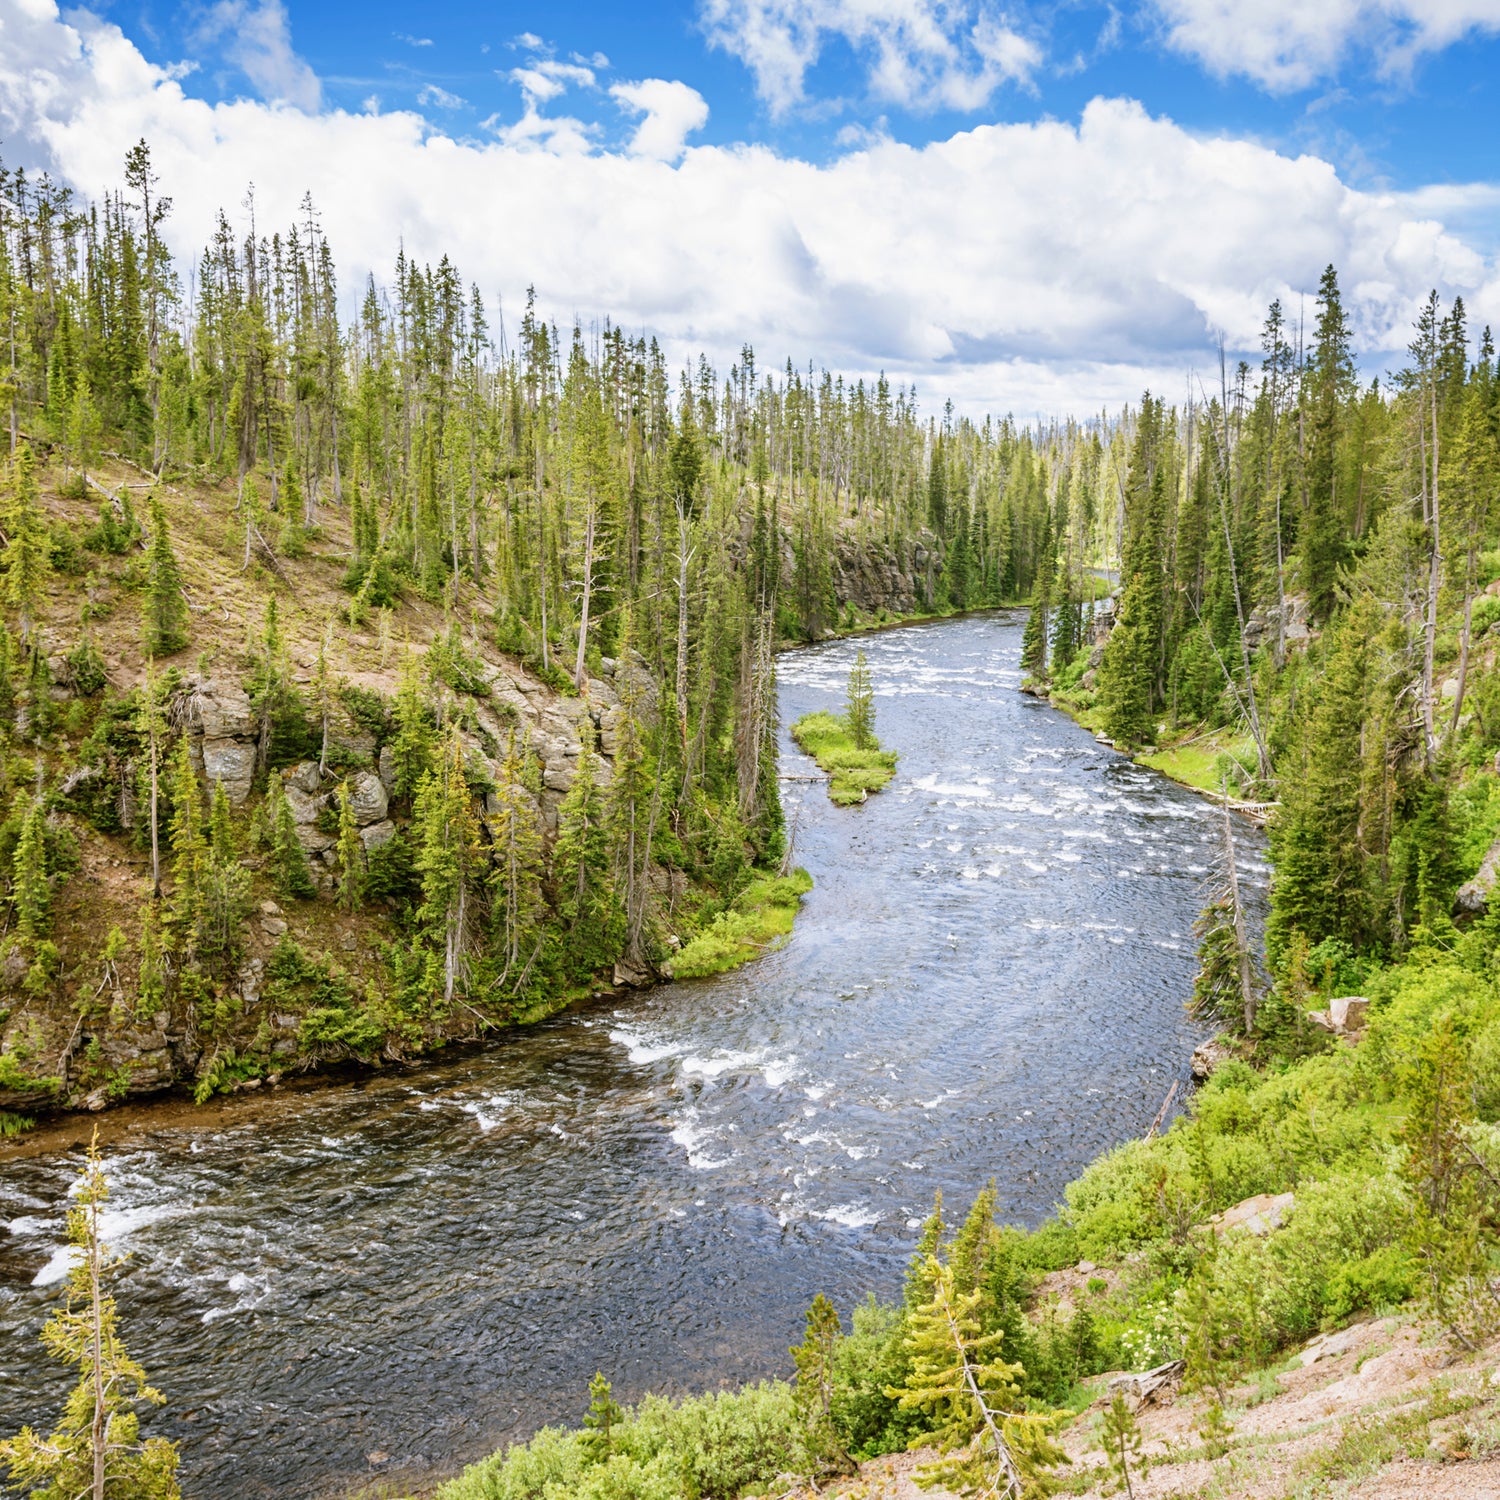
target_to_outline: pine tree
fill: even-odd
[[[67,455],[71,465],[79,470],[79,489],[86,491],[88,471],[97,463],[97,449],[102,426],[93,399],[87,375],[82,374],[74,387],[67,420]]]
[[[142,930],[135,1011],[138,1018],[146,1022],[156,1016],[165,1004],[167,991],[167,975],[164,961],[160,909],[155,898],[144,901],[142,909]]]
[[[585,739],[575,766],[574,777],[559,810],[559,829],[553,852],[553,875],[557,893],[557,908],[563,931],[564,956],[571,976],[581,978],[616,960],[623,936],[623,916],[612,875],[611,842],[607,804],[595,779],[594,756]]]
[[[1327,643],[1327,657],[1314,704],[1300,715],[1298,741],[1281,780],[1283,807],[1272,824],[1270,840],[1274,866],[1272,911],[1267,927],[1267,953],[1275,963],[1293,932],[1302,932],[1312,945],[1332,935],[1358,946],[1374,935],[1361,834],[1360,798],[1362,769],[1361,738],[1356,728],[1365,721],[1372,649],[1381,613],[1371,601],[1360,601],[1345,615]]]
[[[50,734],[56,719],[56,706],[51,696],[52,678],[47,654],[33,641],[28,663],[23,706],[24,710],[24,725],[27,736],[39,746]]]
[[[394,764],[394,792],[397,797],[413,796],[433,766],[433,735],[428,707],[419,674],[417,657],[409,649],[403,656],[393,715],[395,729],[390,743]]]
[[[857,651],[848,679],[844,723],[857,749],[866,751],[879,748],[875,732],[875,709],[872,679],[863,649]]]
[[[17,652],[14,639],[4,621],[0,619],[0,719],[13,723],[16,709],[15,664]]]
[[[1024,674],[1031,679],[1043,681],[1047,678],[1049,602],[1039,579],[1037,591],[1034,595],[1023,632],[1021,651],[1021,667]]]
[[[1161,513],[1165,503],[1164,467],[1157,463],[1126,562],[1124,586],[1119,597],[1117,621],[1107,641],[1099,671],[1099,697],[1104,710],[1104,726],[1111,739],[1131,745],[1154,740],[1164,626],[1163,613],[1164,552],[1161,531]]]
[[[281,554],[291,559],[302,558],[306,552],[306,540],[304,528],[304,498],[295,465],[289,457],[285,466],[280,503],[282,517],[279,544]]]
[[[149,501],[150,537],[147,562],[147,591],[145,607],[145,651],[151,657],[171,655],[183,649],[188,643],[188,611],[183,595],[180,571],[172,546],[164,508],[159,491],[153,488]]]
[[[1142,1436],[1134,1414],[1121,1393],[1116,1392],[1104,1414],[1101,1437],[1109,1469],[1114,1481],[1114,1492],[1124,1491],[1128,1500],[1133,1500],[1132,1468],[1139,1465]]]
[[[249,910],[250,875],[242,863],[228,799],[222,782],[215,782],[207,830],[206,851],[199,865],[197,907],[197,944],[200,957],[226,964],[238,954],[241,925]]]
[[[338,791],[338,833],[336,856],[339,878],[337,897],[339,906],[347,912],[353,912],[362,905],[365,880],[365,851],[353,813],[349,784],[346,780],[341,782]]]
[[[298,836],[296,820],[281,777],[273,773],[269,781],[267,799],[267,817],[270,847],[270,874],[277,892],[288,898],[307,899],[317,892],[311,876],[306,854]]]
[[[1305,400],[1309,413],[1302,550],[1304,581],[1314,618],[1326,621],[1332,609],[1337,571],[1344,553],[1344,528],[1338,482],[1338,463],[1345,409],[1354,384],[1354,366],[1336,270],[1329,264],[1320,279],[1314,346],[1306,377],[1309,388]]]
[[[141,769],[147,818],[147,831],[151,856],[152,893],[153,901],[161,898],[160,857],[160,825],[159,808],[161,747],[165,732],[165,723],[159,688],[152,659],[148,656],[145,677],[140,692],[139,706],[133,722],[134,730],[143,737],[146,763]]]
[[[545,866],[537,800],[527,781],[527,753],[522,739],[512,730],[496,793],[497,808],[490,818],[493,861],[492,901],[501,966],[496,985],[514,996],[525,993],[547,934],[548,910],[544,887]]]
[[[20,835],[13,854],[12,895],[17,935],[28,954],[46,937],[50,926],[51,893],[47,865],[46,819],[42,798],[33,798],[22,821]]]
[[[197,777],[191,762],[187,736],[178,737],[172,756],[170,778],[171,815],[168,840],[172,853],[173,893],[171,903],[173,925],[180,945],[191,946],[196,937],[199,917],[200,886],[208,853],[208,843],[204,833],[200,790]]]
[[[806,1428],[808,1448],[825,1471],[852,1473],[856,1467],[840,1439],[834,1422],[832,1405],[835,1389],[834,1355],[842,1334],[837,1313],[831,1301],[820,1292],[814,1299],[807,1312],[804,1341],[790,1350],[795,1364],[795,1404]]]
[[[128,1355],[119,1331],[117,1306],[105,1286],[110,1271],[118,1264],[102,1241],[101,1220],[108,1192],[95,1132],[68,1215],[68,1239],[74,1250],[65,1306],[50,1317],[42,1337],[49,1352],[78,1371],[79,1381],[67,1399],[57,1430],[45,1438],[29,1427],[0,1444],[0,1459],[12,1485],[23,1488],[37,1500],[112,1500],[180,1500],[176,1474],[179,1458],[175,1444],[161,1437],[140,1440],[138,1404],[162,1405],[165,1397],[147,1383],[144,1369]]]
[[[1046,1470],[1068,1460],[1052,1436],[1058,1417],[1025,1411],[1017,1382],[1024,1372],[1020,1365],[1000,1359],[1001,1333],[981,1334],[977,1311],[982,1292],[960,1294],[955,1290],[952,1269],[929,1257],[925,1275],[932,1289],[931,1300],[911,1312],[905,1337],[912,1368],[906,1386],[887,1390],[900,1409],[923,1412],[935,1440],[945,1452],[963,1446],[960,1456],[930,1466],[924,1473],[924,1482],[945,1485],[959,1493],[1022,1500],[1041,1491]]]
[[[624,1412],[613,1399],[611,1383],[597,1370],[589,1385],[590,1405],[583,1419],[584,1432],[582,1442],[591,1463],[598,1465],[607,1463],[614,1450],[614,1429],[624,1421]]]
[[[21,637],[29,645],[41,600],[52,573],[50,541],[46,517],[41,504],[31,445],[23,443],[8,465],[4,501],[0,514],[7,542],[0,557],[5,566],[5,599],[18,609]]]
[[[419,787],[412,816],[418,842],[416,865],[422,880],[422,902],[415,917],[430,946],[442,955],[445,1002],[450,1004],[466,972],[469,943],[470,904],[481,861],[480,837],[467,778],[464,744],[454,728],[438,762]]]
[[[1492,1336],[1500,1320],[1490,1270],[1497,1240],[1494,1224],[1495,1184],[1467,1142],[1476,1115],[1468,1054],[1450,1011],[1418,1042],[1415,1060],[1406,1067],[1401,1081],[1408,1113],[1400,1135],[1401,1154],[1398,1170],[1412,1204],[1405,1229],[1407,1248],[1419,1270],[1422,1302],[1458,1345],[1472,1351]]]

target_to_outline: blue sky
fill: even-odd
[[[1192,129],[1252,136],[1290,152],[1311,151],[1333,162],[1351,183],[1402,188],[1493,176],[1500,81],[1500,36],[1477,25],[1453,45],[1435,47],[1393,67],[1383,67],[1372,25],[1353,28],[1334,65],[1307,81],[1269,88],[1259,79],[1223,72],[1173,43],[1161,10],[1086,3],[1006,8],[1003,12],[1043,55],[1024,86],[1004,83],[977,108],[911,107],[871,94],[866,51],[831,29],[823,35],[802,103],[777,114],[757,92],[755,73],[731,49],[712,40],[714,28],[699,4],[434,4],[422,7],[386,0],[357,5],[286,0],[294,47],[320,79],[325,102],[356,109],[373,95],[386,107],[419,109],[440,129],[474,131],[489,117],[518,118],[523,110],[522,89],[509,74],[539,57],[590,65],[601,83],[652,76],[682,80],[706,98],[710,117],[695,140],[722,145],[753,140],[816,161],[837,153],[855,129],[879,130],[907,143],[926,143],[980,122],[1072,118],[1096,95],[1128,96]],[[208,32],[213,5],[115,0],[98,7],[155,62],[198,61],[187,91],[212,101],[254,91],[254,85]],[[570,88],[567,112],[599,125],[604,141],[628,134],[628,123],[605,93]],[[1255,14],[1249,0],[1237,15]]]
[[[0,135],[8,162],[47,168],[90,194],[116,183],[125,147],[145,135],[177,204],[168,232],[188,265],[221,207],[240,222],[246,184],[255,183],[258,224],[289,222],[305,192],[317,201],[349,291],[386,277],[398,243],[421,258],[448,254],[496,306],[517,306],[529,284],[558,321],[611,319],[658,336],[684,361],[701,349],[725,367],[748,340],[765,364],[811,361],[858,375],[884,370],[962,408],[1052,417],[1216,379],[1218,344],[1251,356],[1271,297],[1302,310],[1324,264],[1338,265],[1367,374],[1397,363],[1426,290],[1465,297],[1475,322],[1500,321],[1500,174],[1492,147],[1500,118],[1500,0],[1147,0],[1024,5],[991,0],[682,0],[666,5],[312,3],[308,0],[100,0],[61,10],[54,0],[0,0]]]

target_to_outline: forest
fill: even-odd
[[[1225,803],[1226,856],[1201,917],[1196,1011],[1222,1029],[1223,1062],[1167,1131],[1095,1162],[1046,1225],[1024,1232],[985,1191],[955,1227],[934,1207],[901,1299],[861,1306],[847,1327],[824,1298],[813,1306],[792,1383],[622,1413],[600,1382],[583,1432],[549,1432],[452,1482],[449,1496],[740,1496],[788,1471],[826,1477],[930,1434],[973,1445],[947,1479],[979,1493],[1039,1493],[1088,1379],[1177,1357],[1206,1402],[1201,1443],[1228,1451],[1234,1385],[1316,1331],[1416,1301],[1457,1348],[1479,1348],[1497,1329],[1493,1271],[1500,1245],[1500,931],[1487,907],[1500,831],[1500,373],[1492,340],[1434,294],[1418,311],[1404,368],[1366,379],[1332,266],[1302,308],[1270,306],[1257,359],[1228,364],[1178,406],[1155,394],[1108,418],[1034,425],[920,409],[916,390],[794,365],[669,368],[661,347],[606,323],[558,328],[529,299],[514,330],[448,260],[421,266],[397,252],[388,282],[343,289],[314,204],[284,227],[221,213],[192,267],[166,251],[171,206],[143,141],[126,156],[121,187],[95,204],[17,170],[0,175],[0,406],[9,434],[0,510],[5,618],[0,628],[1,1126],[187,1082],[201,1098],[332,1061],[393,1061],[535,1016],[606,986],[711,972],[787,926],[802,892],[777,792],[777,650],[868,625],[1001,605],[1030,605],[1021,661],[1030,686],[1126,751],[1159,761]],[[1269,818],[1273,890],[1263,952],[1250,933],[1235,877],[1231,803]],[[1278,1236],[1219,1244],[1208,1221],[1251,1194],[1296,1192],[1300,1208]],[[1035,1301],[1040,1280],[1086,1256],[1108,1271],[1064,1320]],[[1130,1427],[1114,1414],[1125,1472]]]

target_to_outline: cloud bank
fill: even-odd
[[[1126,99],[1095,99],[1076,120],[983,126],[919,148],[882,140],[818,166],[754,146],[683,146],[707,108],[694,90],[661,79],[616,86],[616,101],[641,119],[627,151],[602,151],[580,133],[499,124],[474,139],[443,133],[412,112],[308,111],[285,102],[207,103],[188,97],[171,71],[151,65],[116,27],[79,11],[63,20],[51,0],[0,0],[0,130],[10,162],[44,165],[89,194],[118,182],[125,148],[144,135],[176,206],[168,228],[185,269],[192,266],[221,206],[239,223],[244,186],[254,183],[260,225],[290,223],[304,191],[313,193],[348,289],[386,277],[399,241],[420,260],[448,254],[489,299],[516,311],[529,283],[557,319],[611,317],[631,331],[658,333],[679,361],[702,347],[725,369],[748,340],[765,368],[785,359],[914,381],[928,410],[950,396],[962,410],[1080,415],[1136,397],[1146,384],[1172,398],[1186,392],[1191,370],[1217,373],[1216,337],[1252,352],[1270,298],[1297,299],[1330,260],[1339,266],[1361,347],[1373,369],[1398,361],[1417,302],[1430,286],[1465,296],[1475,320],[1500,319],[1500,282],[1491,252],[1444,222],[1494,222],[1500,195],[1492,186],[1446,187],[1411,195],[1357,191],[1315,156],[1291,157],[1249,141],[1196,136]],[[525,116],[542,124],[545,87],[541,72]]]
[[[806,100],[806,76],[829,42],[843,42],[865,63],[872,98],[905,108],[973,110],[983,106],[1004,83],[1026,85],[1043,58],[1039,45],[1013,25],[1007,13],[987,4],[971,4],[964,0],[700,0],[700,18],[710,42],[740,58],[752,70],[759,95],[778,116]]]
[[[1472,35],[1500,33],[1500,0],[1256,0],[1248,5],[1241,0],[1153,0],[1170,44],[1222,77],[1241,75],[1274,93],[1305,88],[1334,75],[1352,54],[1365,53],[1374,61],[1377,73],[1389,78],[1405,74],[1420,57],[1443,49]]]

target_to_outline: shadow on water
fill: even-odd
[[[881,738],[903,757],[894,785],[859,810],[835,810],[815,783],[785,784],[800,860],[817,879],[790,946],[736,973],[578,1009],[458,1059],[205,1116],[139,1110],[109,1152],[109,1239],[132,1255],[117,1285],[129,1342],[171,1402],[154,1427],[182,1441],[186,1492],[228,1500],[336,1493],[365,1476],[444,1472],[548,1421],[578,1418],[592,1371],[603,1368],[621,1395],[702,1388],[783,1371],[807,1303],[821,1289],[845,1307],[869,1290],[893,1292],[935,1188],[957,1205],[994,1176],[1007,1217],[1034,1223],[1093,1155],[1146,1128],[1201,1033],[1182,1011],[1193,969],[1191,928],[1218,832],[1213,806],[1105,749],[1056,711],[1018,693],[1019,621],[998,615],[913,627],[798,651],[780,660],[782,717],[838,705],[857,643],[872,664]],[[0,1430],[53,1418],[65,1387],[34,1337],[60,1288],[63,1201],[77,1158],[27,1155],[0,1167]],[[1263,894],[1262,841],[1245,829],[1245,876]],[[786,770],[807,768],[788,741]]]

